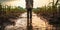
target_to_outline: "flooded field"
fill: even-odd
[[[15,20],[16,25],[15,23],[14,27],[13,25],[9,25],[5,27],[5,30],[26,30],[27,26],[26,28],[27,24],[27,13],[23,13],[21,16],[20,15],[18,19],[12,19]],[[47,20],[45,19],[41,19],[41,17],[37,17],[37,15],[33,13],[32,14],[32,22],[33,30],[38,30],[36,29],[41,30],[46,30],[47,26],[48,26],[48,22],[43,20]]]

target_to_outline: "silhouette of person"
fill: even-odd
[[[32,30],[32,12],[33,4],[33,0],[24,0],[26,1],[26,5],[27,13],[27,30]]]
[[[27,13],[29,18],[31,19],[32,18],[31,16],[32,16],[33,0],[25,0],[26,1],[26,9],[27,9]],[[30,15],[29,15],[30,14]],[[30,16],[30,17],[29,16]]]
[[[26,3],[27,15],[28,19],[32,19],[32,12],[33,4],[33,0],[25,0],[26,2]]]

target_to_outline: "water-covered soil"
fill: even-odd
[[[23,13],[22,15],[21,13],[21,17],[20,15],[18,19],[11,19],[16,21],[14,22],[17,23],[13,26],[14,25],[9,25],[5,27],[5,30],[26,30],[27,22],[27,13]],[[42,17],[38,17],[35,13],[32,13],[32,25],[34,30],[36,30],[37,27],[39,30],[46,30],[47,26],[48,28],[48,23],[45,18],[44,20]]]

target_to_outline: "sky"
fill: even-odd
[[[25,0],[0,0],[0,2],[4,5],[15,6],[20,6],[24,8],[26,7],[25,3],[26,4]],[[45,5],[49,5],[47,4],[53,0],[32,0],[34,1],[33,6],[34,8],[41,7]]]

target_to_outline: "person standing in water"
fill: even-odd
[[[26,5],[27,13],[27,30],[32,30],[33,26],[32,28],[32,14],[33,4],[33,0],[24,0],[26,1]]]

